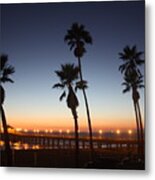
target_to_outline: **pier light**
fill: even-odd
[[[62,133],[62,129],[59,129],[59,133],[61,134]]]
[[[16,128],[17,133],[18,132],[22,131],[22,129],[20,128]]]
[[[68,130],[67,128],[66,133],[69,134],[70,132],[69,128]]]
[[[48,133],[48,129],[45,129],[45,133]]]
[[[28,132],[28,130],[26,129],[24,129],[24,132]]]
[[[128,130],[128,134],[131,135],[132,134],[132,130]]]
[[[120,130],[118,130],[120,129],[116,130],[116,134],[120,134]]]
[[[53,129],[50,129],[50,133],[53,133]]]
[[[23,146],[25,150],[29,149],[30,146],[29,145],[25,143],[24,145],[23,143]]]
[[[101,136],[103,132],[103,131],[101,129],[98,131]]]
[[[40,132],[39,129],[36,129],[36,132],[39,133]]]
[[[1,141],[0,139],[0,147],[4,146],[4,141]]]

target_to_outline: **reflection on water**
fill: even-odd
[[[27,143],[23,143],[19,141],[20,142],[16,142],[12,143],[12,141],[10,144],[12,149],[17,150],[26,150],[31,149],[35,150],[39,149],[43,149],[44,148],[39,145],[31,145]],[[4,141],[0,141],[0,150],[4,150],[4,145],[5,147]]]
[[[0,139],[0,150],[4,145],[4,141],[1,141]]]
[[[62,149],[75,148],[75,143],[73,140],[69,146],[69,140],[64,146],[63,141],[60,140],[59,143],[55,141],[53,146],[51,143],[47,144],[32,144],[24,143],[20,141],[16,142],[11,142],[10,144],[12,149],[17,150],[30,150],[47,149],[60,149],[58,148]],[[103,149],[105,149],[109,148],[109,145],[107,144],[102,143],[98,144],[95,141],[93,144],[94,149],[98,149],[99,147]],[[79,141],[79,148],[82,149],[88,149],[89,147],[89,142],[85,142],[83,145],[82,141]],[[3,141],[0,141],[0,150],[4,150],[5,145]],[[118,146],[118,145],[114,143],[113,145],[113,142],[110,146],[113,150],[113,148],[117,148]],[[123,148],[127,148],[127,144],[125,143],[120,146]]]
[[[15,142],[17,143],[12,143],[12,147],[11,145],[12,149],[19,150],[24,150],[33,149],[34,150],[38,149],[42,149],[44,148],[39,145],[31,145],[27,143]]]

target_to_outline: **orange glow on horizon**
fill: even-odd
[[[74,131],[74,122],[71,116],[66,118],[67,117],[61,118],[43,118],[33,117],[35,118],[27,117],[9,117],[8,115],[7,120],[8,124],[16,128],[21,128],[26,130],[27,129],[32,129],[37,131],[35,132],[39,132],[41,130],[47,130],[48,132],[52,132],[56,130],[60,130],[67,132],[67,130],[72,131]],[[107,130],[111,131],[115,131],[119,129],[119,130],[126,129],[127,131],[132,129],[136,129],[136,124],[135,119],[127,118],[117,118],[113,119],[107,118],[94,118],[93,116],[92,121],[92,127],[93,131],[97,131],[101,130],[103,131]],[[88,129],[87,118],[80,119],[79,117],[79,131],[88,131]],[[129,134],[132,132],[128,132]],[[64,120],[65,118],[65,122]]]

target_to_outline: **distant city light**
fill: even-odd
[[[116,133],[119,134],[120,134],[120,130],[116,130]]]
[[[48,129],[47,130],[46,128],[45,133],[48,133]]]

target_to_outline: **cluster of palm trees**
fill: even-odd
[[[66,86],[68,88],[67,105],[71,110],[74,118],[75,125],[75,129],[76,149],[76,157],[75,155],[76,161],[76,167],[78,167],[79,161],[79,137],[78,133],[79,131],[78,127],[78,122],[77,118],[78,118],[77,114],[76,109],[79,103],[76,95],[75,92],[77,89],[81,89],[83,93],[86,110],[88,123],[89,131],[91,155],[91,160],[93,157],[93,150],[92,133],[92,129],[90,113],[87,96],[86,94],[87,82],[83,78],[82,70],[81,59],[86,51],[86,47],[85,49],[86,44],[92,44],[92,38],[89,32],[85,30],[84,26],[77,23],[73,23],[71,27],[67,32],[65,36],[64,41],[67,43],[70,48],[70,50],[73,50],[74,54],[78,61],[78,66],[74,66],[74,64],[69,64],[61,65],[61,70],[59,71],[55,71],[60,80],[60,83],[54,85],[53,87],[56,88],[58,87],[63,88]],[[65,90],[61,95],[60,100],[66,95],[66,94]],[[72,87],[74,82],[75,82],[74,88]]]
[[[74,54],[78,61],[78,66],[74,66],[74,64],[69,64],[61,65],[61,70],[55,72],[60,79],[60,83],[53,85],[54,88],[60,87],[58,88],[63,88],[66,86],[68,90],[67,105],[71,110],[74,118],[75,126],[76,151],[76,166],[78,166],[79,147],[78,136],[79,138],[78,131],[78,124],[76,108],[78,107],[78,101],[77,97],[75,93],[78,88],[82,90],[84,99],[87,116],[88,126],[89,130],[90,148],[91,155],[89,160],[93,160],[93,148],[92,129],[90,112],[86,93],[87,83],[83,78],[82,72],[81,59],[86,51],[85,44],[92,44],[92,38],[89,32],[85,30],[84,26],[77,23],[74,23],[68,31],[64,39],[67,43],[71,51],[73,50]],[[123,52],[119,53],[120,59],[123,59],[123,64],[119,66],[119,70],[123,75],[124,82],[122,84],[126,86],[122,93],[125,93],[132,90],[132,97],[135,110],[137,130],[138,148],[138,154],[144,154],[143,149],[144,149],[143,145],[144,139],[144,135],[141,115],[139,102],[140,96],[138,89],[144,87],[143,82],[143,76],[140,70],[139,66],[144,64],[144,60],[140,58],[143,54],[143,52],[138,52],[136,46],[131,47],[127,46],[123,49]],[[61,94],[60,100],[67,95],[65,91]]]
[[[92,44],[92,38],[89,32],[84,29],[86,28],[82,25],[77,23],[73,23],[71,27],[67,32],[65,36],[64,40],[68,45],[73,52],[78,61],[77,65],[70,63],[62,65],[61,66],[60,70],[56,70],[55,72],[59,79],[59,82],[54,85],[53,88],[59,88],[63,90],[63,91],[59,99],[61,100],[66,97],[67,107],[70,109],[74,119],[75,129],[75,166],[78,167],[79,165],[79,129],[77,107],[79,106],[79,102],[76,93],[77,89],[82,90],[85,106],[87,117],[89,133],[90,151],[90,160],[93,160],[93,143],[91,119],[89,106],[86,91],[87,86],[88,88],[87,81],[83,77],[82,70],[81,59],[86,52],[86,44]],[[124,82],[121,84],[125,86],[123,93],[125,93],[131,90],[132,92],[132,98],[135,112],[137,131],[138,149],[138,153],[142,155],[144,154],[143,149],[144,149],[143,145],[144,139],[144,132],[139,102],[140,96],[138,89],[144,87],[143,82],[143,76],[141,71],[140,66],[144,64],[144,59],[142,59],[143,52],[138,52],[136,46],[131,47],[127,46],[122,50],[124,51],[118,54],[123,63],[119,68],[123,76]],[[4,131],[5,139],[4,138],[5,143],[5,147],[7,158],[7,165],[10,166],[12,165],[12,155],[10,146],[9,139],[7,124],[4,110],[3,106],[5,97],[5,91],[2,85],[4,83],[9,82],[13,83],[13,81],[10,77],[15,71],[14,67],[8,64],[8,59],[7,55],[0,55],[0,79],[1,111],[2,123]]]
[[[123,60],[123,64],[119,66],[119,69],[123,75],[124,80],[125,81],[121,84],[125,86],[125,88],[123,91],[123,93],[129,92],[131,89],[132,93],[132,97],[134,108],[136,120],[137,131],[138,149],[138,154],[141,156],[145,155],[144,154],[144,131],[143,127],[141,114],[139,102],[140,96],[138,89],[143,88],[144,88],[143,80],[143,76],[140,69],[140,66],[144,64],[144,59],[142,59],[143,52],[139,52],[137,51],[137,47],[135,46],[131,47],[127,46],[123,49],[123,52],[119,53],[120,59]]]

